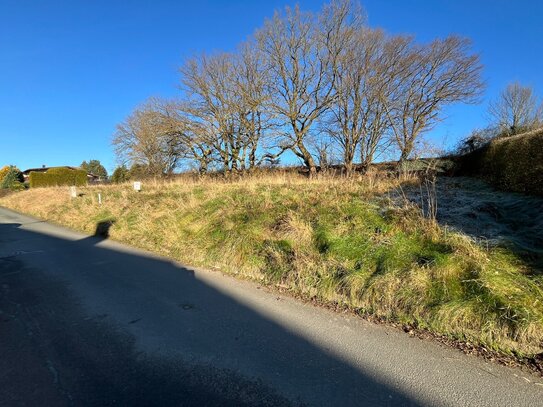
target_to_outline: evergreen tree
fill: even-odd
[[[100,162],[99,160],[90,160],[89,162],[83,161],[80,166],[83,170],[87,171],[87,173],[91,173],[99,177],[101,178],[99,179],[105,180],[108,178],[108,174],[106,169],[105,168]]]

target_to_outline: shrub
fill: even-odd
[[[10,166],[6,165],[0,169],[0,182],[2,182],[4,178],[10,170]]]
[[[498,130],[492,127],[488,127],[484,129],[476,129],[472,131],[470,135],[462,139],[459,143],[456,149],[456,154],[466,154],[474,151],[485,146],[489,142],[496,137],[499,137]]]
[[[81,186],[87,184],[87,173],[83,170],[76,170],[65,167],[50,168],[47,172],[31,172],[29,177],[30,187],[66,186]]]
[[[26,189],[26,187],[24,183],[18,181],[14,181],[9,187],[10,190],[13,191],[21,191]]]
[[[13,166],[4,166],[0,171],[0,189],[11,189],[16,190],[20,188],[15,184],[21,184],[21,186],[23,181],[24,183],[24,178],[21,172],[17,167]]]

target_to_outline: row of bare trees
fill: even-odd
[[[351,173],[356,162],[365,169],[383,149],[395,148],[401,161],[410,158],[422,135],[433,127],[442,118],[441,112],[446,105],[456,102],[475,103],[483,90],[479,57],[471,52],[469,40],[454,36],[421,45],[411,36],[391,35],[367,25],[362,7],[348,0],[334,0],[317,13],[305,12],[296,7],[277,12],[250,39],[239,46],[236,52],[196,56],[187,60],[180,70],[183,96],[175,101],[152,99],[139,108],[118,127],[113,143],[119,157],[129,162],[144,164],[155,174],[167,174],[188,163],[195,164],[202,173],[214,168],[230,172],[246,170],[277,160],[286,150],[297,156],[312,175],[327,158],[328,149],[337,150],[346,173]]]

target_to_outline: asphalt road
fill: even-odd
[[[212,272],[194,271],[169,260],[113,242],[83,235],[0,208],[0,406],[88,406],[265,405],[379,406],[384,405],[543,406],[543,380],[525,372],[492,364],[431,341],[414,338],[393,328],[376,325],[352,316],[333,313],[266,290],[252,283],[241,281]]]

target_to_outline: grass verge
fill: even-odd
[[[500,353],[520,357],[528,357],[541,353],[543,346],[543,278],[505,248],[483,248],[466,236],[441,228],[432,222],[421,218],[414,208],[394,206],[387,197],[387,191],[396,186],[394,181],[366,178],[354,181],[328,179],[308,180],[291,176],[253,179],[230,182],[206,180],[167,184],[146,182],[142,192],[134,192],[130,185],[98,186],[79,189],[84,195],[75,199],[70,198],[67,188],[32,189],[0,198],[1,205],[92,234],[97,223],[114,219],[115,223],[110,232],[111,238],[174,258],[190,265],[218,269],[227,273],[253,279],[268,285],[279,285],[302,297],[329,304],[337,304],[380,319],[405,324],[454,339],[478,344]],[[102,195],[102,205],[98,203],[97,193]]]

